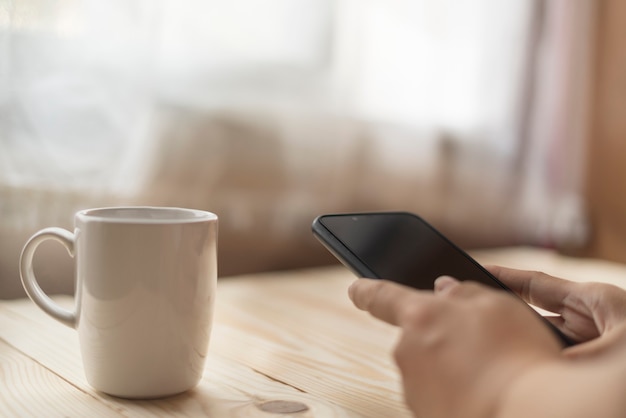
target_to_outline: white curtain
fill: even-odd
[[[146,152],[159,127],[154,111],[165,104],[206,109],[255,109],[323,113],[435,131],[466,141],[490,142],[493,148],[510,152],[516,145],[524,86],[526,52],[535,1],[464,0],[232,0],[227,2],[215,0],[152,1],[146,0],[3,0],[0,12],[0,181],[4,184],[123,191],[137,187]]]
[[[345,1],[338,14],[339,21],[337,61],[341,68],[342,80],[338,83],[351,91],[346,97],[355,112],[368,119],[383,120],[420,127],[435,127],[464,139],[477,138],[499,142],[504,147],[510,147],[514,128],[517,121],[524,78],[526,51],[535,1],[517,0],[504,2],[488,0],[456,1],[452,0],[360,1]]]
[[[147,119],[152,102],[150,71],[154,45],[155,25],[148,2],[134,1],[99,2],[95,1],[3,0],[0,12],[0,182],[14,186],[32,186],[80,189],[117,187],[128,183],[128,171],[134,162],[130,160],[137,141],[149,127]]]

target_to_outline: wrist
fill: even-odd
[[[552,391],[564,367],[564,361],[561,357],[545,356],[526,356],[498,365],[493,374],[497,375],[492,378],[492,383],[486,386],[495,393],[492,397],[488,416],[494,418],[526,418],[531,415],[536,418],[552,416],[559,416],[550,414],[544,415],[545,409],[537,407],[544,402],[548,402]],[[539,403],[535,400],[544,397],[548,398]],[[502,377],[497,378],[498,374]]]

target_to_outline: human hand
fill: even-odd
[[[487,417],[495,415],[500,400],[509,385],[521,375],[544,364],[560,361],[560,345],[552,333],[528,307],[512,295],[471,282],[458,282],[451,278],[439,278],[435,285],[435,292],[421,291],[387,281],[359,279],[349,288],[349,295],[356,306],[389,323],[401,327],[402,333],[393,353],[402,377],[406,402],[416,416],[435,417]]]
[[[575,358],[597,356],[616,346],[615,340],[623,338],[626,334],[626,291],[616,286],[597,282],[583,283],[573,282],[551,276],[540,272],[511,269],[497,266],[487,266],[490,272],[528,303],[558,315],[545,317],[556,325],[563,333],[581,344],[566,349],[562,352],[566,357]]]

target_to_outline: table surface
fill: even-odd
[[[196,388],[183,394],[159,400],[134,401],[115,398],[92,390],[84,377],[76,332],[50,318],[28,299],[4,301],[0,305],[0,417],[44,416],[155,416],[266,417],[275,416],[316,417],[410,417],[402,401],[398,376],[389,354],[395,338],[396,330],[355,309],[347,299],[347,287],[355,278],[341,266],[219,279],[214,321],[204,377]],[[72,297],[55,297],[59,303],[72,306]]]
[[[87,383],[83,373],[76,332],[48,317],[28,299],[0,302],[0,417],[160,416],[261,417],[411,417],[402,400],[400,378],[390,356],[398,331],[354,308],[347,297],[347,288],[354,278],[345,268],[335,267],[261,274],[220,279],[208,359],[203,379],[196,388],[183,394],[158,400],[134,401],[116,398],[95,391]],[[551,253],[521,250],[514,253],[498,251],[474,254],[480,262],[539,269],[578,280],[598,278],[598,272],[606,281],[626,285],[626,267],[606,263],[565,260]],[[54,298],[69,307],[73,302],[69,296]]]

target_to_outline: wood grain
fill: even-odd
[[[71,383],[46,368],[33,359],[10,347],[6,342],[0,340],[0,374],[2,390],[0,390],[0,417],[36,417],[79,416],[86,414],[104,415],[114,413],[105,405],[96,401],[92,395],[76,387]]]
[[[397,330],[354,308],[346,297],[347,287],[355,278],[341,266],[308,270],[245,276],[219,281],[214,325],[204,377],[196,388],[181,395],[151,401],[131,401],[108,396],[93,390],[84,379],[76,332],[46,316],[29,300],[0,302],[0,417],[68,417],[101,416],[140,417],[239,417],[348,418],[411,417],[402,400],[399,377],[390,354],[397,336]],[[606,261],[565,257],[552,251],[527,248],[515,248],[472,252],[479,262],[537,270],[580,281],[606,281],[626,288],[626,266]],[[73,303],[70,297],[59,297],[56,302],[68,307]]]
[[[0,416],[114,416],[137,417],[169,416],[244,417],[410,417],[400,394],[398,375],[388,354],[395,339],[395,330],[354,309],[348,301],[346,290],[353,277],[341,267],[226,279],[220,281],[209,355],[203,379],[195,389],[175,397],[146,401],[133,401],[116,398],[94,391],[84,379],[76,332],[46,316],[29,300],[2,302],[0,306]],[[57,302],[68,307],[72,305],[72,298],[60,297]]]
[[[216,338],[211,344],[214,351],[231,359],[241,361],[259,372],[269,376],[280,376],[281,381],[300,390],[346,406],[364,416],[408,416],[400,392],[400,384],[395,366],[391,362],[390,353],[396,338],[396,330],[354,309],[347,297],[347,288],[353,277],[340,269],[337,277],[330,274],[320,274],[320,269],[307,272],[275,274],[271,280],[265,281],[260,277],[236,279],[239,286],[227,286],[219,289],[218,298],[238,304],[218,304]],[[258,298],[261,290],[265,298]]]

